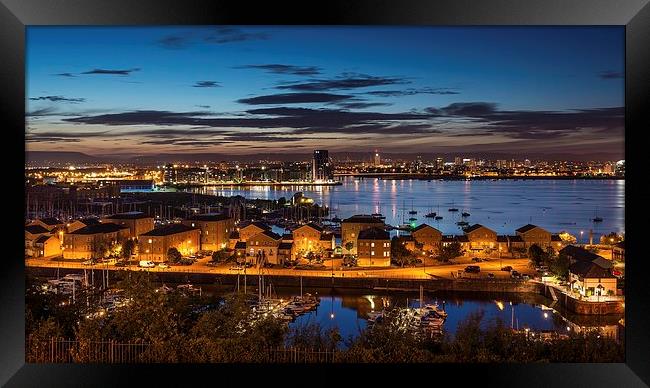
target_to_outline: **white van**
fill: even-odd
[[[139,263],[139,265],[140,267],[149,268],[155,267],[155,265],[152,261],[142,260]]]

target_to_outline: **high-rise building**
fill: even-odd
[[[530,167],[531,165],[531,161],[529,159],[525,159],[524,164],[525,167]]]
[[[464,158],[456,156],[458,157],[455,157],[454,162],[455,165],[462,165],[463,163],[463,159]]]
[[[436,169],[443,169],[444,167],[444,162],[443,158],[438,157],[437,159],[436,157]]]
[[[322,181],[333,180],[333,171],[330,159],[329,158],[327,150],[315,150],[313,155],[312,170],[312,181]]]
[[[374,157],[374,165],[377,166],[381,165],[381,163],[380,156],[378,152],[375,152]]]
[[[172,164],[168,164],[164,166],[163,177],[165,183],[175,183],[177,180],[177,175],[176,166]]]

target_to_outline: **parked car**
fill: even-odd
[[[234,270],[238,271],[243,269],[243,267],[239,266],[232,266],[234,267],[230,267],[229,270]]]
[[[527,281],[528,280],[531,278],[527,275],[525,274],[521,276],[522,279]]]
[[[511,272],[511,278],[515,279],[519,279],[520,277],[520,273],[518,271],[514,270],[512,271]]]
[[[163,269],[170,268],[170,266],[164,263],[160,263],[159,262],[158,267]]]
[[[96,264],[95,260],[91,259],[85,261],[84,262],[83,260],[82,265],[92,265]]]
[[[479,273],[480,271],[480,267],[475,265],[472,265],[465,267],[465,272],[470,273]]]
[[[513,270],[512,266],[506,266],[501,268],[502,271],[511,272]]]
[[[492,273],[488,273],[488,278],[495,278],[495,275]]]
[[[128,263],[124,261],[119,261],[115,262],[114,266],[119,267],[124,267],[128,266]]]
[[[613,271],[612,269],[612,275],[618,278],[622,277],[622,272],[618,270],[614,269]]]
[[[154,263],[151,261],[146,260],[142,260],[139,262],[139,266],[143,268],[151,268],[155,267],[155,263]]]
[[[477,257],[473,257],[472,260],[474,262],[481,262],[482,260],[481,258]]]

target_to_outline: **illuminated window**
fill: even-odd
[[[375,245],[375,244],[373,241],[370,245],[372,246],[370,247],[374,247]]]
[[[371,251],[371,256],[374,256],[375,255],[375,251],[373,251],[375,250]]]

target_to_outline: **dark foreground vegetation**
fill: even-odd
[[[287,355],[299,350],[327,356],[308,358],[315,362],[369,362],[392,363],[415,362],[624,362],[624,346],[596,332],[574,333],[564,336],[555,335],[543,340],[525,333],[515,332],[498,321],[488,325],[481,314],[476,314],[459,323],[456,335],[433,339],[419,336],[404,330],[390,314],[371,328],[363,330],[357,338],[342,338],[337,330],[326,330],[315,324],[290,329],[286,323],[270,317],[250,320],[249,296],[234,294],[225,297],[201,296],[176,290],[164,292],[154,284],[149,274],[136,272],[126,276],[118,285],[129,303],[110,312],[98,313],[94,307],[101,301],[101,293],[91,291],[77,290],[73,303],[70,296],[42,292],[37,279],[28,278],[26,298],[26,356],[28,362],[164,362],[168,363],[243,362],[303,362]],[[127,360],[115,354],[131,354]]]

